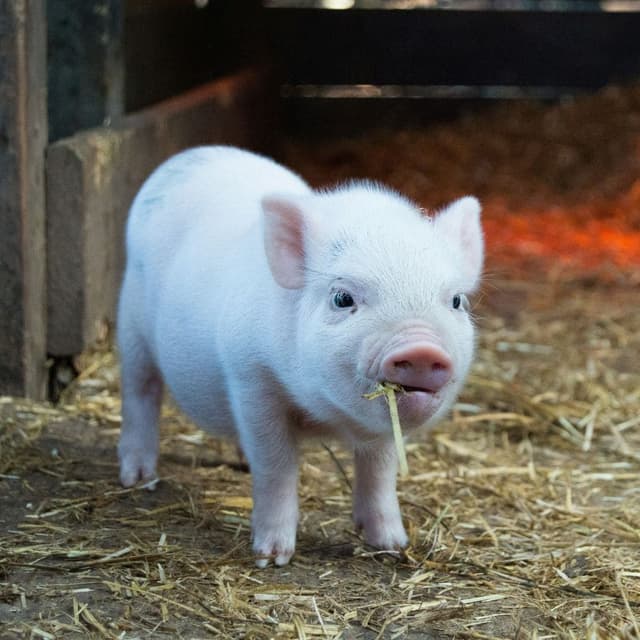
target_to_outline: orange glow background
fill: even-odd
[[[510,256],[550,261],[558,268],[567,268],[574,272],[582,271],[586,273],[608,269],[637,275],[640,271],[640,179],[628,191],[611,200],[560,206],[511,208],[498,198],[488,198],[484,203],[485,213],[484,224],[488,255],[497,259]]]
[[[351,138],[296,140],[287,147],[284,160],[316,186],[357,178],[376,179],[399,190],[430,211],[454,199],[472,193],[482,201],[489,269],[509,275],[510,269],[524,266],[574,277],[586,276],[640,283],[640,85],[608,87],[595,94],[580,96],[549,105],[515,102],[472,112],[447,122],[419,128],[367,131]]]

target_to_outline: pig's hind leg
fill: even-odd
[[[139,480],[148,481],[155,478],[159,447],[158,421],[163,392],[163,382],[160,374],[153,362],[144,338],[137,331],[132,317],[135,307],[129,307],[121,302],[121,306],[118,321],[118,337],[121,365],[122,424],[118,449],[120,468],[120,481],[126,487],[134,486]],[[123,287],[123,297],[127,294]]]

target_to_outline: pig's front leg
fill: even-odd
[[[394,549],[407,547],[408,539],[403,526],[396,491],[397,456],[392,438],[382,438],[372,443],[357,446],[354,452],[355,480],[353,514],[356,527],[363,530],[365,541],[372,546],[383,549]]]
[[[250,466],[253,488],[252,535],[257,567],[265,568],[272,559],[276,566],[286,565],[294,553],[298,518],[298,505],[297,486],[298,472],[297,447],[293,431],[289,426],[285,413],[271,395],[262,396],[254,390],[244,395],[244,404],[236,412],[241,446]],[[260,397],[260,406],[255,405]]]

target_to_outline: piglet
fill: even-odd
[[[386,400],[363,398],[383,380],[401,386],[397,407],[404,431],[432,425],[448,412],[467,374],[474,349],[474,330],[466,296],[478,286],[484,256],[479,203],[474,197],[463,197],[432,217],[424,216],[415,204],[384,186],[370,182],[353,182],[328,191],[313,191],[299,176],[267,158],[235,148],[212,145],[185,151],[168,160],[149,177],[132,204],[126,235],[127,263],[119,302],[118,339],[122,370],[123,421],[119,449],[121,483],[128,487],[155,477],[158,454],[158,415],[165,385],[184,412],[202,428],[237,439],[248,461],[253,481],[252,536],[257,566],[286,565],[294,553],[298,515],[298,442],[306,436],[338,436],[353,449],[355,482],[352,516],[368,544],[385,549],[403,548],[408,543],[396,494],[397,459]]]

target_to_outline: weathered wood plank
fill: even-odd
[[[113,322],[124,258],[123,232],[127,211],[136,192],[149,173],[165,158],[186,147],[214,143],[232,144],[257,149],[268,146],[275,129],[269,116],[270,92],[273,85],[263,73],[251,70],[212,83],[144,111],[124,117],[109,128],[97,128],[57,142],[48,148],[47,161],[49,307],[48,312],[48,350],[54,357],[77,353],[93,342],[107,324]]]
[[[41,398],[45,391],[45,332],[46,326],[44,156],[47,134],[46,105],[46,32],[44,0],[3,0],[0,4],[0,301],[0,393]]]
[[[270,9],[265,12],[270,27],[272,44],[282,63],[286,81],[292,84],[460,85],[559,86],[579,88],[598,88],[611,81],[637,78],[640,74],[640,12],[463,11],[430,9],[400,10],[357,9],[342,11],[311,9]]]

